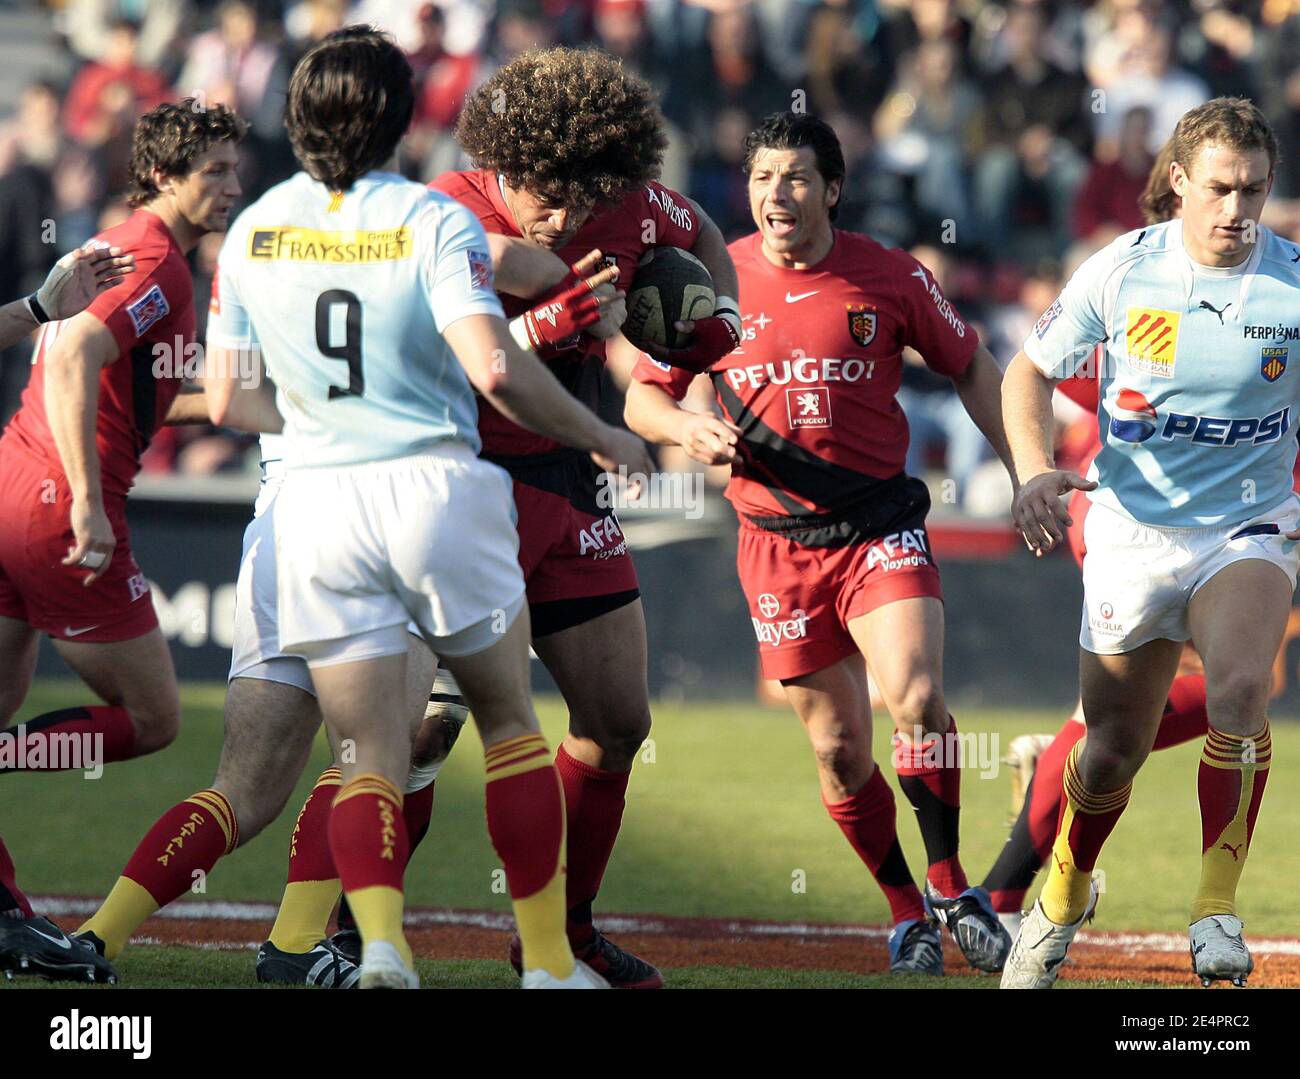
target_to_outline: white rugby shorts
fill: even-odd
[[[413,622],[430,648],[438,655],[468,655],[490,646],[514,620],[524,604],[524,581],[518,562],[518,544],[511,479],[504,469],[479,459],[467,446],[451,442],[423,454],[353,465],[289,470],[275,499],[274,526],[278,579],[279,649],[306,657],[309,668],[404,652],[408,623]]]
[[[1125,654],[1155,639],[1189,640],[1188,603],[1198,590],[1227,565],[1246,559],[1261,559],[1280,567],[1294,592],[1300,561],[1300,544],[1284,539],[1300,522],[1300,497],[1293,493],[1285,501],[1245,522],[1199,528],[1159,528],[1143,524],[1109,507],[1093,501],[1084,523],[1085,558],[1083,564],[1084,599],[1080,636],[1080,646],[1093,654]]]

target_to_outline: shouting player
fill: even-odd
[[[234,171],[244,123],[223,107],[200,108],[189,100],[155,108],[138,121],[132,144],[133,216],[91,242],[133,252],[134,268],[82,310],[61,302],[44,314],[71,316],[44,325],[21,406],[0,440],[0,671],[0,721],[7,722],[21,705],[33,675],[40,632],[52,638],[56,651],[103,703],[45,713],[6,733],[15,762],[46,770],[69,766],[56,748],[74,736],[95,747],[96,763],[125,760],[163,748],[175,737],[179,721],[178,691],[171,658],[156,617],[147,581],[131,555],[125,515],[126,496],[152,435],[168,415],[183,380],[183,365],[195,333],[192,285],[185,256],[207,232],[223,231],[240,187]],[[43,944],[30,939],[30,969],[40,972]],[[91,961],[94,977],[112,975],[106,963]],[[44,322],[40,302],[31,312]]]
[[[789,113],[770,116],[746,141],[750,208],[759,231],[730,245],[742,291],[746,327],[742,346],[708,372],[726,420],[680,408],[691,374],[642,358],[626,403],[628,425],[652,441],[680,445],[704,464],[733,463],[727,494],[740,516],[738,570],[759,642],[763,674],[780,682],[813,743],[825,807],[881,885],[896,925],[890,940],[891,970],[942,973],[941,941],[926,911],[927,902],[953,934],[968,961],[982,970],[998,969],[1011,943],[981,889],[969,887],[958,856],[959,774],[955,724],[946,707],[941,680],[944,619],[939,576],[924,526],[930,500],[924,483],[903,473],[908,425],[896,401],[904,347],[914,347],[931,368],[951,378],[968,412],[1000,454],[1005,451],[1000,419],[997,365],[921,263],[833,225],[846,170],[834,130],[814,117]],[[929,863],[924,899],[912,880],[896,836],[894,798],[871,753],[871,718],[866,665],[885,699],[896,728],[895,767],[920,824]]]
[[[1038,323],[1006,374],[1004,409],[1018,483],[1012,514],[1028,545],[1040,555],[1060,543],[1071,520],[1058,497],[1075,489],[1092,492],[1086,524],[1080,678],[1087,736],[1072,749],[1064,770],[1064,799],[1047,882],[1021,929],[1002,976],[1004,988],[1049,988],[1096,892],[1089,880],[1102,846],[1128,802],[1133,778],[1152,746],[1186,639],[1194,639],[1204,662],[1209,727],[1197,781],[1202,823],[1202,873],[1189,917],[1192,967],[1204,982],[1226,978],[1243,985],[1253,966],[1234,905],[1267,777],[1271,754],[1266,708],[1273,664],[1288,617],[1297,573],[1300,500],[1293,492],[1295,373],[1288,374],[1289,313],[1297,309],[1300,251],[1257,223],[1272,184],[1278,150],[1275,135],[1258,109],[1245,99],[1217,99],[1185,113],[1174,133],[1170,185],[1181,201],[1182,219],[1126,234],[1085,262]],[[1049,441],[1051,388],[1077,370],[1101,342],[1102,446],[1085,479],[1052,466]]]
[[[710,271],[719,297],[714,317],[700,321],[688,346],[673,353],[672,361],[701,370],[730,352],[739,341],[735,272],[721,233],[692,201],[656,182],[667,139],[651,87],[605,53],[558,48],[526,54],[502,68],[467,101],[456,135],[478,169],[439,177],[432,186],[455,197],[474,213],[488,233],[524,240],[528,246],[506,249],[532,284],[523,297],[552,285],[573,261],[595,247],[631,283],[638,260],[653,245],[690,249]],[[618,988],[659,988],[663,979],[654,967],[610,942],[593,925],[592,907],[619,831],[632,762],[649,732],[646,629],[635,571],[614,512],[600,496],[599,473],[587,456],[526,428],[486,402],[479,409],[483,456],[511,473],[535,651],[555,680],[569,710],[569,729],[556,754],[568,816],[567,932],[575,953]],[[605,341],[586,335],[541,348],[551,370],[576,397],[595,405]],[[505,294],[504,309],[513,316],[532,302]],[[520,964],[515,942],[511,961]]]

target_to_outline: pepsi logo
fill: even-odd
[[[775,617],[779,612],[781,608],[781,604],[777,597],[770,593],[763,593],[758,598],[757,603],[759,610],[763,617],[769,619]]]
[[[1121,389],[1118,393],[1111,409],[1110,434],[1120,440],[1131,443],[1141,443],[1148,439],[1155,433],[1157,412],[1141,392],[1129,389]]]

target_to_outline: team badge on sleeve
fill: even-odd
[[[877,309],[875,305],[865,304],[846,304],[849,330],[852,337],[860,345],[865,347],[873,341],[877,330]]]
[[[1266,346],[1261,349],[1261,373],[1264,379],[1269,382],[1275,382],[1286,370],[1289,350],[1287,346]]]
[[[1064,310],[1059,298],[1049,306],[1035,323],[1034,332],[1038,340],[1043,340],[1051,327]]]
[[[493,268],[490,254],[483,252],[470,250],[466,252],[472,287],[482,289],[491,289],[493,282]]]
[[[137,337],[142,336],[147,330],[170,312],[170,307],[159,284],[155,284],[137,300],[127,306],[126,310],[132,321]]]

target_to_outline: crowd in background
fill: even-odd
[[[657,87],[673,137],[662,179],[697,200],[731,239],[752,229],[741,168],[744,135],[765,113],[795,107],[829,119],[842,139],[849,174],[838,224],[918,254],[1001,360],[1008,360],[1073,265],[1110,238],[1141,223],[1136,202],[1155,154],[1184,110],[1220,93],[1251,96],[1274,123],[1284,148],[1267,224],[1300,237],[1300,151],[1300,67],[1300,0],[1059,0],[439,0],[50,0],[51,50],[47,73],[25,89],[0,134],[0,298],[32,292],[56,257],[127,214],[123,196],[133,120],[160,101],[193,95],[234,106],[252,125],[242,156],[246,196],[252,198],[296,168],[280,121],[288,78],[296,59],[323,35],[350,22],[370,22],[392,32],[408,53],[417,81],[417,112],[403,150],[402,171],[422,181],[464,164],[451,135],[464,96],[513,56],[536,45],[592,44],[617,55]],[[990,454],[945,380],[910,362],[901,398],[914,430],[909,472],[942,465],[959,499],[978,511],[977,475]],[[198,473],[244,467],[250,444],[219,432],[192,433],[159,441],[148,467]],[[0,422],[14,409],[27,368],[21,349],[0,357]],[[213,236],[195,254],[197,296],[205,296],[220,238]]]

